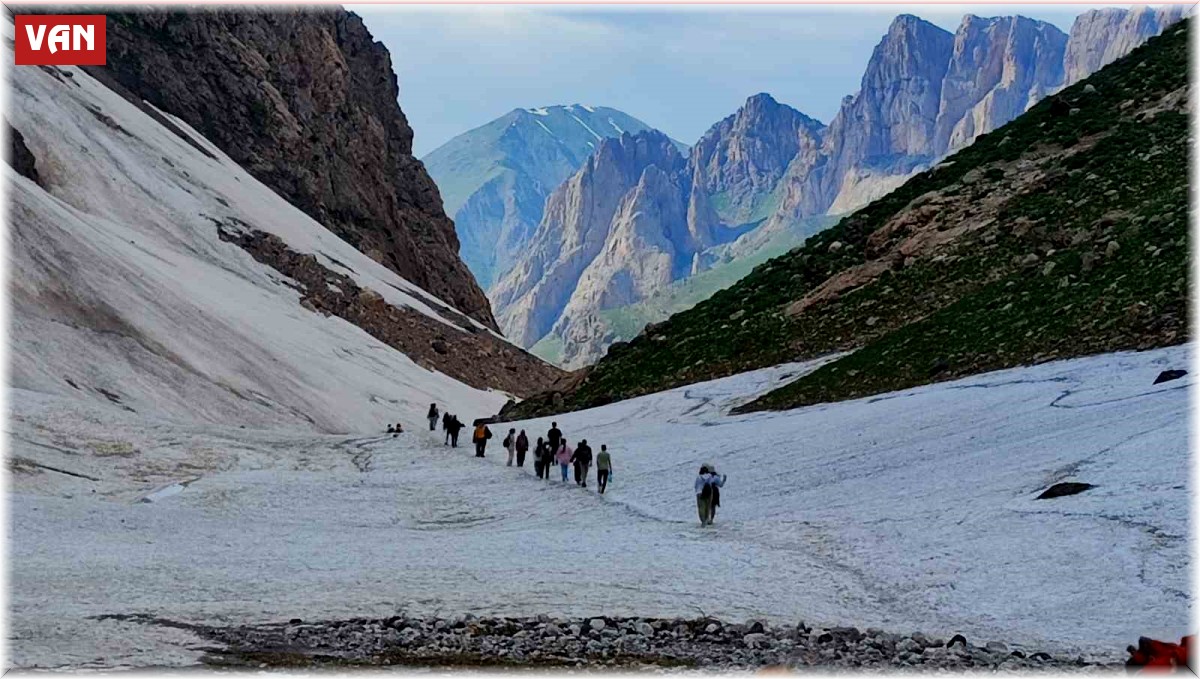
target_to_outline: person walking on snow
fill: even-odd
[[[556,454],[562,441],[562,433],[558,428],[556,422],[552,422],[552,426],[547,435],[550,450]]]
[[[610,455],[605,444],[602,444],[600,453],[596,456],[597,475],[598,489],[600,494],[604,494],[609,480],[612,474],[612,464]]]
[[[566,440],[562,440],[558,449],[554,456],[560,468],[562,480],[565,483],[568,479],[568,469],[571,463],[574,451],[568,444]]]
[[[533,458],[535,473],[538,479],[548,478],[548,474],[546,472],[548,468],[548,456],[546,450],[546,445],[542,437],[538,437],[533,452]]]
[[[485,457],[485,453],[487,441],[492,437],[492,433],[488,427],[482,422],[477,422],[472,439],[475,445],[476,451],[476,457],[482,458]]]
[[[719,505],[719,488],[723,486],[726,479],[726,475],[718,475],[710,465],[702,465],[694,486],[696,494],[698,513],[702,526],[711,525],[715,518],[716,509]]]
[[[462,422],[458,420],[457,416],[451,415],[448,427],[448,431],[450,439],[450,445],[453,449],[457,447],[457,442],[460,431],[464,426]]]
[[[435,431],[436,429],[437,422],[440,416],[436,403],[431,403],[427,418],[429,421],[429,431]]]
[[[508,455],[506,466],[512,466],[514,461],[515,447],[515,442],[516,434],[515,429],[511,429],[503,441],[502,444]]]
[[[584,438],[575,450],[574,454],[571,459],[575,466],[575,480],[578,485],[586,489],[586,483],[589,470],[593,457],[592,450]]]
[[[524,430],[521,430],[515,442],[516,456],[516,463],[517,467],[522,467],[525,460],[526,454],[529,448],[529,440]]]
[[[442,417],[442,428],[445,435],[444,445],[450,445],[450,434],[452,418],[453,416],[447,411]]]

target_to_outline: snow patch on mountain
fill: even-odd
[[[597,133],[589,126],[581,120],[578,116],[572,115],[572,117],[593,136],[598,140],[602,140],[604,138]]]

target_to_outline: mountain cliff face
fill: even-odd
[[[362,252],[481,322],[495,327],[487,299],[458,256],[458,242],[452,222],[444,215],[438,190],[420,162],[411,155],[412,131],[397,103],[398,87],[387,50],[373,39],[358,17],[339,8],[294,10],[286,12],[204,11],[109,14],[107,35],[108,65],[88,71],[137,102],[144,100],[196,128],[254,176]]]
[[[1063,58],[1068,36],[1050,24],[1021,17],[982,18],[968,14],[955,34],[953,51],[943,84],[931,155],[940,157],[966,146],[979,134],[989,131],[1013,119],[1061,84],[1063,71]]]
[[[613,220],[629,192],[638,185],[647,168],[653,166],[674,173],[683,169],[684,160],[670,139],[658,132],[650,131],[601,141],[596,152],[575,175],[553,192],[547,202],[543,219],[528,247],[528,253],[511,271],[498,281],[492,292],[502,329],[511,340],[522,346],[530,346],[548,332],[573,294],[585,270],[601,252],[608,238]]]
[[[1149,38],[1160,34],[1169,26],[1183,18],[1186,7],[1182,5],[1168,5],[1160,8],[1141,6],[1130,9],[1108,8],[1088,11],[1077,17],[1071,29],[1064,59],[1064,85],[1072,84],[1128,53]]]
[[[1177,25],[1092,76],[1041,101],[1013,121],[958,152],[952,160],[924,172],[785,255],[770,260],[731,287],[653,327],[577,376],[568,390],[530,400],[504,413],[513,417],[585,407],[756,368],[845,351],[853,351],[740,409],[782,408],[866,396],[998,369],[1096,353],[1164,346],[1187,341],[1189,90],[1187,25]]]
[[[573,105],[514,110],[490,123],[456,137],[422,158],[427,168],[440,189],[446,213],[452,215],[462,246],[462,258],[485,290],[510,269],[535,232],[549,194],[583,165],[602,139],[619,136],[626,131],[634,134],[651,128],[644,123],[614,108]]]

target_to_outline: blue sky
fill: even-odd
[[[912,12],[952,32],[966,13],[988,16],[1019,14],[1050,22],[1067,32],[1075,16],[1096,5],[961,5],[930,5],[681,7],[675,6],[410,6],[346,5],[361,16],[375,37],[389,47],[400,84],[400,103],[415,132],[414,151],[420,157],[461,132],[482,125],[514,108],[576,103],[611,106],[636,117],[685,143],[693,144],[708,127],[736,110],[748,96],[763,91],[827,124],[845,95],[854,93],[871,52],[896,14]]]

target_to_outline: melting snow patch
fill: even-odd
[[[548,134],[553,137],[554,135],[552,131],[545,125],[540,121],[533,121],[540,127]]]
[[[619,134],[624,134],[624,130],[620,126],[615,123],[611,117],[607,119],[609,123]]]
[[[581,104],[580,106],[587,111],[593,113],[595,112],[595,109],[591,106],[587,105],[583,105]]]
[[[578,117],[572,114],[572,118],[573,118],[590,133],[598,140],[604,139]]]
[[[527,110],[531,113],[540,116],[546,116],[550,115],[548,110],[545,108],[531,108]]]
[[[180,493],[189,485],[199,480],[202,477],[197,477],[184,481],[175,483],[158,489],[138,500],[143,503],[153,503]]]

